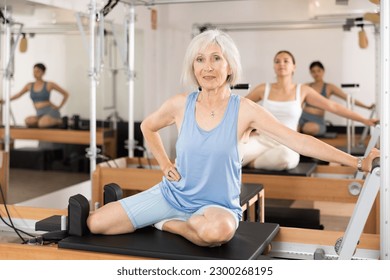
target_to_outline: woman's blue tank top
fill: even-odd
[[[183,178],[178,182],[173,182],[163,178],[161,190],[164,196],[173,207],[184,212],[194,212],[204,206],[212,204],[223,206],[232,210],[241,218],[242,213],[240,205],[241,171],[241,163],[238,151],[237,131],[238,115],[240,104],[240,96],[236,95],[231,95],[223,118],[219,124],[210,131],[206,131],[199,127],[196,121],[195,114],[195,106],[199,92],[192,92],[187,98],[185,113],[183,121],[176,145],[177,158],[176,159],[176,167]]]
[[[34,90],[34,83],[31,84],[30,95],[30,97],[34,103],[38,102],[49,101],[50,97],[50,93],[47,89],[47,82],[44,82],[44,84],[42,90],[37,92],[35,91]]]

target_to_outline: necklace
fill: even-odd
[[[218,112],[221,108],[222,107],[224,106],[224,101],[222,101],[222,104],[218,104],[220,105],[210,111],[209,115],[211,118],[215,118],[216,114],[216,112]],[[200,96],[201,97],[197,100],[200,101],[202,97]]]

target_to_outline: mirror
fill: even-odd
[[[335,84],[350,83],[360,83],[360,89],[355,97],[368,104],[376,101],[376,64],[377,50],[375,45],[378,36],[373,25],[364,26],[369,46],[365,49],[361,49],[358,44],[358,32],[361,28],[353,27],[348,31],[343,29],[343,25],[347,18],[361,17],[365,12],[375,11],[375,5],[365,0],[349,1],[348,5],[338,5],[333,1],[279,1],[228,1],[224,3],[214,3],[167,5],[157,6],[157,25],[155,30],[151,25],[151,11],[145,6],[136,6],[136,45],[135,120],[141,121],[144,116],[155,110],[169,97],[183,91],[180,82],[182,60],[186,46],[191,38],[194,24],[215,24],[236,26],[242,23],[260,23],[258,30],[232,30],[228,31],[236,42],[241,52],[245,76],[243,82],[248,83],[253,87],[260,83],[274,81],[272,62],[275,53],[281,49],[287,49],[293,53],[297,61],[297,70],[294,76],[295,81],[303,83],[311,81],[308,66],[312,60],[321,60],[327,69],[326,80]],[[59,84],[71,94],[61,113],[70,117],[77,114],[83,119],[89,119],[89,100],[88,55],[76,23],[74,12],[60,7],[51,7],[26,1],[18,0],[13,12],[14,18],[23,22],[28,44],[26,52],[22,53],[17,49],[15,60],[15,72],[12,82],[12,95],[24,85],[32,80],[32,66],[37,62],[44,62],[47,67],[45,79]],[[127,81],[120,50],[115,44],[114,36],[108,32],[105,39],[104,64],[99,79],[97,98],[97,119],[102,120],[117,117],[128,120]],[[28,96],[12,103],[12,110],[15,115],[17,125],[23,125],[24,116],[36,113]],[[124,38],[123,21],[126,10],[121,6],[114,9],[106,18],[107,30],[111,31],[109,21],[114,22],[119,40]],[[174,129],[168,129],[161,134],[168,153],[174,156],[174,148],[177,135]],[[345,120],[334,116],[328,117],[334,124],[345,125]],[[323,23],[336,22],[334,26],[320,26],[313,23],[316,19]],[[15,143],[16,149],[24,146],[27,142]],[[60,97],[53,93],[53,102],[59,102]],[[294,22],[301,22],[306,28],[295,26]],[[80,157],[85,158],[85,151],[78,151]],[[88,19],[84,19],[85,29],[87,30]],[[367,115],[366,111],[358,109],[360,113]],[[89,179],[89,174],[85,174],[85,180]],[[247,92],[240,92],[243,96]]]

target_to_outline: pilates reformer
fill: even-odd
[[[282,199],[308,201],[322,201],[331,202],[356,203],[357,197],[364,182],[362,179],[315,177],[291,176],[287,175],[283,176],[279,175],[278,176],[266,174],[255,174],[243,173],[242,181],[246,183],[263,183],[267,198],[276,199]],[[379,200],[375,201],[375,202],[366,224],[364,232],[369,233],[375,233],[379,232],[379,217],[378,213],[379,205]]]
[[[130,234],[115,235],[111,236],[97,235],[90,234],[86,226],[72,220],[78,221],[84,219],[89,212],[89,203],[85,198],[80,195],[74,195],[69,200],[68,215],[66,225],[62,216],[53,216],[36,223],[36,230],[54,230],[54,232],[46,236],[57,236],[61,236],[58,245],[59,248],[128,255],[153,258],[174,259],[261,259],[268,258],[261,254],[268,251],[270,242],[277,234],[279,230],[279,225],[271,223],[240,222],[240,224],[233,239],[219,247],[207,248],[198,246],[192,243],[180,236],[158,230],[152,227],[147,227]],[[122,197],[122,192],[118,185],[112,184],[105,186],[104,200],[107,204]],[[249,188],[241,198],[241,203],[247,204]],[[68,236],[63,238],[64,227]],[[61,229],[58,231],[59,221]],[[77,219],[71,219],[74,215]],[[250,186],[252,190],[255,186]],[[262,189],[261,185],[257,189]],[[42,235],[44,240],[46,235]]]
[[[235,248],[229,248],[229,254],[221,256],[224,252],[220,250],[210,255],[199,248],[195,249],[196,256],[188,255],[186,250],[184,256],[176,256],[177,251],[171,252],[158,251],[158,256],[151,256],[147,246],[141,252],[137,252],[138,248],[123,248],[121,242],[130,242],[127,238],[121,236],[115,244],[113,250],[109,249],[111,242],[102,236],[95,238],[89,237],[85,239],[76,235],[62,240],[58,246],[36,246],[18,244],[0,244],[0,259],[6,258],[21,259],[121,259],[169,258],[210,259],[230,258]],[[244,255],[234,255],[233,259],[252,257],[256,259],[267,259],[278,258],[299,259],[328,258],[335,258],[334,250],[336,240],[344,233],[292,228],[277,228],[278,232],[271,239],[271,251],[266,255],[257,254],[253,249]],[[67,224],[66,219],[61,218],[66,214],[63,210],[49,211],[42,209],[27,209],[23,212],[23,208],[15,210],[19,217],[21,215],[28,219],[39,213],[40,220],[35,223],[36,231],[56,231]],[[354,259],[377,259],[378,255],[379,235],[364,234],[360,235],[360,242]],[[185,243],[186,248],[191,247],[186,240],[168,233],[169,239],[169,244],[178,245]],[[105,187],[104,198],[106,204],[119,198],[115,190],[107,192]],[[248,236],[245,227],[243,232],[236,235],[237,241],[250,238],[250,242],[255,242],[252,237]],[[249,224],[266,225],[259,223],[241,222],[240,226],[242,225],[251,227],[250,231],[255,230]],[[144,232],[147,236],[154,236],[151,228],[146,228]],[[156,231],[159,238],[163,232]],[[56,215],[48,218],[50,212]],[[178,241],[170,239],[178,237]],[[156,242],[162,242],[158,238]],[[9,210],[14,212],[13,207]],[[29,250],[25,251],[27,246]],[[325,255],[321,255],[323,251]]]
[[[350,177],[350,175],[354,170],[353,168],[336,166],[325,166],[317,165],[313,173],[307,173],[307,177],[303,176],[280,175],[258,174],[242,173],[242,183],[263,184],[267,198],[310,201],[320,201],[350,203],[355,203],[357,200],[356,192],[350,192],[351,185],[363,185],[363,180]],[[140,162],[145,166],[149,164],[145,158],[121,158],[98,164],[93,174],[92,179],[92,202],[103,202],[103,186],[113,182],[121,186],[125,192],[140,191],[144,190],[158,183],[161,179],[163,175],[156,164],[155,160],[151,159],[151,169],[143,168],[137,168]],[[376,209],[379,205],[376,201],[375,205],[366,225],[365,232],[371,233],[375,233],[379,231],[378,223],[379,219]],[[341,173],[331,177],[314,177],[318,169],[322,172],[328,172]],[[347,171],[348,178],[343,177]]]
[[[295,208],[276,206],[265,206],[265,220],[268,222],[276,222],[281,224],[281,226],[317,229],[323,229],[324,227],[320,221],[320,210],[309,208]],[[263,176],[278,176],[285,177],[283,176],[294,177],[298,176],[305,177],[318,177],[317,171],[318,164],[314,162],[300,162],[297,167],[292,169],[279,171],[259,169],[244,167],[243,170],[243,174],[249,174]],[[362,185],[360,182],[354,181],[349,184],[349,192],[354,195],[359,195]],[[379,133],[379,128],[376,128],[368,146],[365,156],[367,156],[368,152],[373,148],[377,140],[376,133]],[[354,179],[363,180],[363,172],[356,172],[354,178]],[[322,172],[326,171],[327,167],[322,167]]]
[[[280,227],[278,233],[271,243],[272,247],[271,251],[265,258],[273,258],[277,256],[283,256],[283,258],[296,259],[313,259],[315,250],[322,247],[334,249],[335,242],[339,237],[344,235],[344,232],[328,231],[322,231],[307,229],[290,228]],[[151,259],[151,258],[132,255],[116,254],[79,250],[59,248],[54,244],[47,246],[35,246],[23,244],[0,242],[0,259],[27,260],[130,260]],[[52,215],[67,215],[65,209],[51,209],[28,207],[23,206],[9,205],[8,207],[15,224],[27,231],[32,231],[36,222]],[[367,234],[363,233],[360,238],[360,241],[354,258],[374,259],[378,259],[379,243],[379,234]],[[4,205],[0,205],[0,212],[5,213]],[[257,258],[263,258],[262,254]]]
[[[264,190],[262,185],[258,184],[242,184],[240,196],[240,204],[242,208],[243,214],[243,221],[254,222],[264,222]],[[35,231],[55,231],[64,230],[66,226],[63,219],[67,217],[64,216],[54,215],[37,222],[35,226]],[[104,186],[103,197],[103,204],[106,204],[110,202],[115,201],[124,196],[123,190],[115,183],[111,183]],[[95,203],[94,205],[95,209],[99,207],[100,203]],[[254,206],[252,210],[251,206]],[[250,217],[253,215],[253,218]]]
[[[144,257],[171,259],[256,259],[266,258],[262,254],[267,248],[274,237],[278,232],[278,224],[269,224],[245,222],[241,222],[233,239],[219,247],[208,248],[200,247],[188,241],[180,236],[165,232],[160,231],[152,227],[148,227],[138,230],[134,233],[114,236],[90,235],[82,236],[70,236],[62,240],[58,244],[59,248],[91,251],[96,252],[121,254]]]

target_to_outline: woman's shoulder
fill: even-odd
[[[181,105],[186,103],[186,102],[189,97],[194,95],[196,93],[192,93],[184,92],[186,93],[182,93],[176,94],[170,97],[167,101],[177,106],[177,105],[181,106]]]
[[[174,98],[179,101],[180,100],[185,100],[191,96],[192,97],[196,96],[197,94],[197,92],[183,92],[178,94],[177,94],[172,97],[173,98]]]
[[[238,98],[240,102],[240,106],[243,108],[250,108],[254,106],[259,106],[258,104],[249,98],[240,96],[238,96]]]
[[[258,100],[262,99],[262,98],[264,94],[267,83],[262,83],[257,85],[251,90],[250,91],[246,97],[252,100],[257,102]]]
[[[45,85],[46,83],[46,88],[49,90],[53,89],[57,84],[51,81],[44,81]]]
[[[35,82],[29,82],[26,84],[25,85],[22,90],[22,91],[26,91],[30,90],[34,83]]]
[[[300,89],[301,93],[301,97],[303,101],[304,101],[306,97],[310,94],[319,94],[314,88],[307,84],[301,84],[301,88]]]
[[[340,88],[335,85],[336,84],[330,83],[323,83],[325,84],[327,89],[331,90],[335,90]]]

